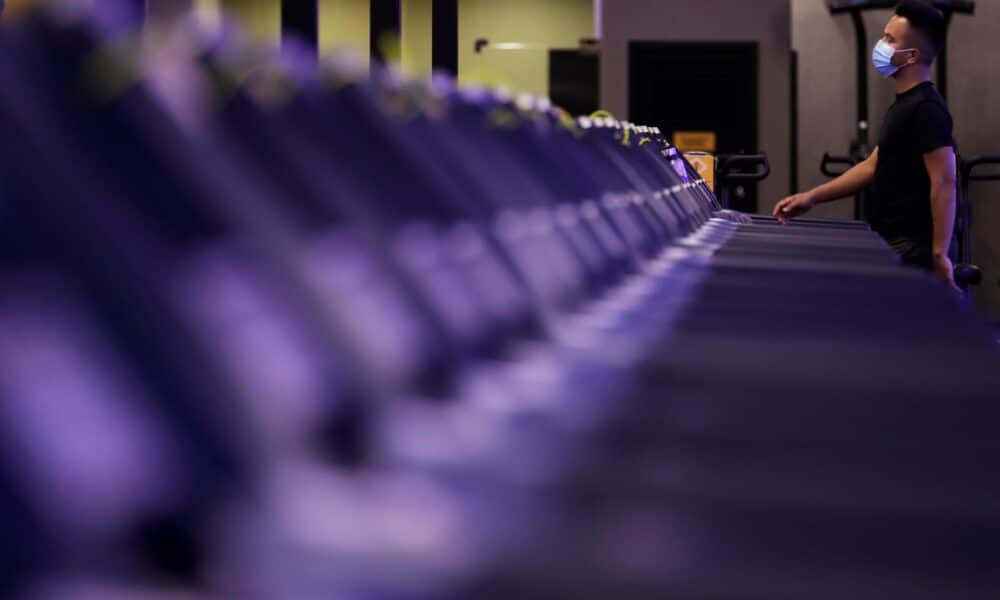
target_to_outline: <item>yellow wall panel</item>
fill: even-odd
[[[280,44],[281,29],[280,0],[221,0],[221,7],[228,17],[237,19],[252,38],[266,44],[276,45]]]
[[[463,83],[506,84],[513,92],[525,91],[538,95],[548,95],[548,50],[554,48],[578,48],[580,39],[594,36],[593,0],[459,0],[459,80]],[[474,52],[475,41],[478,37],[488,39],[491,44],[480,53]],[[506,49],[498,48],[496,44],[507,44]]]
[[[421,76],[430,74],[432,70],[432,0],[402,0],[402,23],[401,56],[403,69],[410,73]]]
[[[370,50],[370,0],[319,0],[319,44],[321,53],[326,53],[335,48],[347,46],[353,48],[367,61]]]
[[[553,48],[576,48],[581,38],[593,36],[593,0],[459,0],[459,81],[465,83],[505,84],[515,92],[526,91],[539,95],[548,95],[548,51]],[[319,43],[322,54],[344,45],[355,49],[364,61],[368,60],[370,44],[370,0],[319,0]],[[425,75],[432,71],[432,0],[402,0],[402,32],[399,49],[403,68],[412,74]],[[280,0],[195,0],[206,5],[219,3],[228,15],[238,18],[254,38],[269,43],[280,43]],[[486,38],[491,42],[481,53],[474,52],[475,39]],[[28,2],[33,0],[10,0],[14,2]]]

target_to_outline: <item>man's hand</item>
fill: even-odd
[[[962,294],[962,290],[956,285],[954,278],[954,266],[948,255],[938,254],[933,257],[933,267],[934,273],[948,284],[957,294]]]
[[[815,198],[809,193],[801,193],[786,198],[779,202],[773,209],[772,216],[776,217],[781,224],[787,224],[790,219],[800,216],[808,212],[815,204]]]

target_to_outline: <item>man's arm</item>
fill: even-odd
[[[924,161],[931,184],[931,209],[933,220],[933,261],[935,272],[954,287],[953,266],[948,256],[949,249],[953,233],[956,215],[956,194],[957,184],[956,161],[954,149],[949,146],[939,148],[924,155]]]
[[[855,195],[865,188],[874,180],[878,159],[878,150],[877,146],[869,157],[837,178],[806,192],[785,198],[775,206],[772,214],[782,223],[787,223],[789,219],[805,214],[816,204],[828,202]]]

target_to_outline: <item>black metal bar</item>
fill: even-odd
[[[401,0],[371,0],[370,20],[370,46],[372,59],[379,62],[385,62],[387,58],[399,58],[384,56],[383,47],[387,39],[401,40]]]
[[[898,4],[898,0],[828,0],[828,7],[832,15],[850,13],[855,23],[856,32],[859,22],[863,23],[860,16],[864,11],[875,10],[892,9]],[[954,14],[975,15],[975,2],[971,0],[934,0],[933,4],[944,13],[949,28]],[[938,59],[937,67],[938,79],[938,88],[943,97],[947,97],[948,87],[947,42]],[[859,64],[859,68],[867,69],[867,64]],[[867,39],[862,46],[867,50]]]
[[[948,37],[946,34],[945,42],[937,59],[937,87],[940,94],[946,99],[948,94]],[[946,23],[946,30],[950,30],[953,14],[949,9],[944,12]]]
[[[747,181],[757,182],[766,179],[770,173],[770,165],[768,157],[765,153],[759,154],[718,155],[717,160],[717,170],[719,179],[724,182]],[[752,167],[760,169],[752,173],[743,173],[741,169]]]
[[[790,154],[790,170],[789,193],[793,194],[798,191],[799,185],[798,169],[799,165],[799,98],[798,53],[793,49],[790,53],[790,134],[789,142]]]
[[[855,11],[851,13],[856,36],[857,101],[857,137],[853,145],[851,160],[856,163],[866,158],[869,151],[869,112],[868,108],[869,92],[869,80],[868,76],[869,58],[868,48],[869,42],[861,11]],[[857,194],[854,199],[854,219],[859,220],[866,217],[865,196],[863,191]]]
[[[985,165],[1000,166],[1000,156],[974,156],[961,160],[961,177],[967,181],[996,181],[1000,180],[1000,173],[992,173],[984,175],[974,175],[973,172],[976,167]]]
[[[897,5],[899,0],[828,0],[828,6],[831,13],[836,14],[868,10],[892,9]],[[933,4],[940,10],[963,14],[974,14],[975,8],[975,0],[934,0]]]
[[[820,170],[825,175],[832,178],[840,177],[856,164],[854,157],[833,156],[828,153],[824,153],[821,162]],[[829,167],[836,165],[847,167],[842,170],[834,170]]]
[[[868,104],[869,92],[868,69],[868,48],[869,42],[867,38],[866,28],[860,11],[855,11],[851,13],[856,36],[857,93],[857,111],[858,143],[867,149],[868,143]]]
[[[318,28],[318,0],[281,0],[281,15],[282,45],[286,47],[286,42],[292,40],[314,50],[318,54],[319,33]]]
[[[1000,156],[973,156],[971,157],[959,157],[959,187],[957,223],[958,227],[959,260],[960,264],[970,264],[972,259],[971,252],[972,237],[971,230],[973,215],[973,211],[969,189],[971,181],[1000,181],[1000,173],[990,173],[983,175],[975,175],[974,172],[977,167],[984,166],[1000,166]]]
[[[432,9],[432,64],[434,69],[439,69],[447,72],[454,76],[458,74],[459,49],[458,44],[458,16],[459,4],[458,0],[433,0]]]

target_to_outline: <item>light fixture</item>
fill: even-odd
[[[538,44],[515,42],[501,42],[491,43],[487,38],[478,38],[474,44],[475,52],[478,54],[482,53],[484,49],[488,47],[492,49],[503,51],[513,51],[544,48],[549,46]]]

